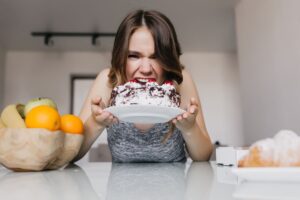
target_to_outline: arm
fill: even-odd
[[[188,152],[193,161],[201,161],[208,160],[211,154],[213,147],[208,133],[205,124],[200,102],[200,99],[195,85],[190,74],[185,70],[183,70],[183,82],[179,86],[179,91],[181,95],[181,108],[187,111],[181,115],[177,116],[173,121],[173,122],[178,129],[181,130],[184,139],[186,143]]]
[[[88,151],[92,145],[106,127],[117,121],[115,117],[111,114],[102,110],[108,105],[111,93],[111,89],[108,84],[108,76],[109,69],[106,69],[101,72],[98,75],[90,89],[84,103],[80,113],[80,117],[84,124],[84,139],[80,150],[78,154],[74,159],[73,162],[78,160],[82,158]]]

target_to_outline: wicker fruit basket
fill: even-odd
[[[60,168],[66,165],[77,155],[83,140],[83,135],[65,133],[61,131],[50,131],[46,129],[36,128],[0,128],[0,163],[7,168],[14,171],[37,171]]]

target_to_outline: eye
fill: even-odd
[[[134,54],[130,54],[129,53],[128,58],[134,59],[138,59],[140,57],[138,55]]]
[[[153,59],[157,59],[157,56],[156,55],[152,55],[148,58]]]

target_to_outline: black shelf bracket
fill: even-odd
[[[55,37],[90,37],[91,39],[91,44],[95,46],[96,44],[97,38],[102,37],[113,37],[117,34],[116,33],[108,32],[31,32],[31,35],[34,37],[44,37],[44,44],[47,46],[52,46],[53,44],[53,40],[51,40]]]

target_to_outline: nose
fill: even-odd
[[[139,71],[144,74],[148,74],[152,72],[152,64],[150,60],[151,59],[145,58],[144,57],[141,61],[139,68]]]

